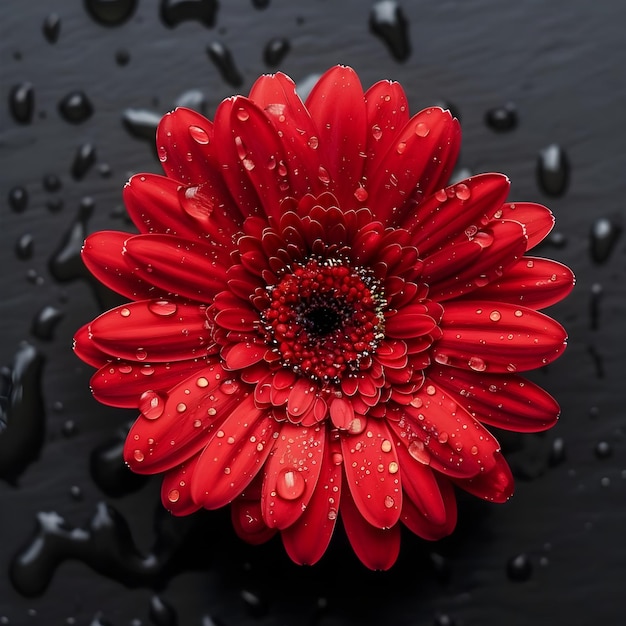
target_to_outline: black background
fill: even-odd
[[[159,1],[140,0],[131,16],[117,27],[99,23],[79,0],[4,0],[0,6],[0,143],[1,277],[2,283],[0,365],[13,366],[27,355],[20,341],[29,341],[45,359],[42,375],[25,388],[34,405],[8,410],[8,428],[0,436],[1,465],[8,480],[0,480],[0,624],[225,624],[438,624],[477,625],[622,624],[626,560],[626,448],[623,432],[624,371],[625,247],[621,237],[604,260],[592,259],[590,232],[597,219],[609,218],[618,235],[626,190],[626,152],[623,113],[626,102],[626,4],[606,1],[476,0],[402,1],[412,52],[401,62],[369,28],[370,1],[221,0],[213,27],[192,19],[170,27],[162,20]],[[72,262],[78,245],[66,239],[70,230],[128,229],[121,207],[121,187],[132,172],[160,170],[151,141],[133,135],[122,121],[129,108],[164,114],[189,90],[200,90],[208,117],[222,98],[248,89],[259,74],[281,68],[299,82],[337,63],[354,66],[365,88],[383,77],[402,82],[413,110],[446,101],[460,114],[464,135],[460,165],[471,172],[502,171],[512,179],[511,199],[545,202],[557,216],[556,234],[539,252],[572,266],[579,280],[572,296],[549,311],[567,327],[571,343],[562,359],[533,375],[562,405],[561,422],[546,435],[506,436],[501,439],[518,479],[516,496],[504,506],[461,499],[459,527],[452,537],[432,545],[405,534],[398,564],[388,573],[370,573],[356,560],[340,530],[323,560],[311,569],[292,565],[278,540],[254,549],[235,538],[226,511],[166,522],[182,544],[150,570],[144,557],[154,553],[158,512],[158,478],[141,485],[125,483],[123,496],[110,495],[90,469],[91,453],[121,431],[134,413],[98,405],[87,390],[91,370],[71,354],[72,332],[115,300],[93,287]],[[136,576],[123,577],[124,565],[114,564],[106,576],[85,564],[86,547],[76,549],[77,559],[62,560],[45,590],[36,590],[32,571],[16,586],[9,575],[16,555],[41,567],[40,544],[32,542],[37,513],[53,511],[64,518],[66,529],[87,528],[102,501],[112,506],[127,523],[140,559]],[[539,152],[553,142],[564,148],[571,166],[571,181],[564,195],[548,197],[535,177]],[[243,81],[240,88],[226,83],[205,49],[217,40],[229,48]],[[70,123],[58,112],[59,101],[75,90],[83,91],[93,106],[93,115],[81,123]],[[34,87],[33,119],[19,124],[8,105],[13,87],[28,80]],[[517,108],[520,123],[514,131],[496,132],[484,122],[485,111],[511,101]],[[77,149],[87,142],[95,148],[95,163],[79,180],[70,172]],[[275,37],[287,39],[291,48],[277,67],[270,67],[263,58],[265,45]],[[91,563],[102,570],[111,546],[121,546],[127,564],[132,561],[119,538],[96,549]],[[61,18],[57,42],[48,41],[41,28],[52,12]],[[33,319],[44,306],[54,307],[53,323],[33,333]],[[30,424],[31,443],[22,447],[6,436],[21,437],[20,421]],[[18,186],[28,193],[26,207],[12,206],[8,196]],[[60,178],[61,189],[49,192],[43,181],[50,173]],[[92,4],[115,5],[117,0],[101,0]],[[32,255],[24,237],[32,236]]]

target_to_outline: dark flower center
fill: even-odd
[[[316,380],[339,380],[344,373],[362,370],[370,366],[371,358],[384,334],[384,312],[385,301],[378,280],[361,268],[353,268],[344,260],[330,259],[322,260],[313,258],[302,264],[294,264],[288,271],[283,273],[279,282],[267,288],[270,304],[262,313],[266,339],[280,358],[282,365]]]

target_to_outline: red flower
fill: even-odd
[[[557,322],[537,311],[564,298],[574,285],[571,270],[553,261],[525,256],[553,227],[549,210],[533,203],[506,203],[509,181],[501,174],[482,174],[443,189],[459,152],[459,122],[441,108],[429,108],[410,118],[405,94],[399,84],[382,80],[364,93],[353,69],[338,66],[325,73],[303,105],[286,75],[261,76],[247,98],[238,96],[220,103],[213,123],[191,110],[178,109],[162,118],[156,142],[166,176],[135,175],[123,190],[127,208],[140,233],[98,232],[85,241],[84,261],[97,278],[133,302],[105,313],[77,332],[74,349],[83,360],[99,368],[91,381],[95,398],[109,405],[138,408],[141,413],[127,437],[124,459],[138,473],[164,473],[162,500],[175,516],[231,504],[234,529],[247,541],[260,544],[279,530],[288,555],[297,563],[314,563],[324,554],[339,515],[358,558],[369,568],[388,569],[398,557],[401,524],[430,541],[448,535],[456,524],[455,486],[490,501],[503,502],[513,493],[513,479],[497,442],[484,425],[529,432],[548,429],[557,419],[558,405],[545,391],[515,373],[548,364],[564,351],[566,334]]]

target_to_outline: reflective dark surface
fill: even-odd
[[[0,4],[0,90],[0,198],[2,266],[0,464],[0,624],[222,625],[349,624],[552,626],[623,623],[622,593],[626,558],[626,456],[623,372],[626,368],[626,256],[621,221],[626,193],[626,153],[622,120],[625,91],[623,29],[626,5],[573,0],[566,5],[541,1],[413,2],[250,0],[136,2],[130,0],[6,0]],[[303,86],[336,62],[354,66],[365,87],[382,78],[398,79],[406,89],[413,112],[439,102],[452,102],[462,121],[464,140],[459,166],[464,172],[502,171],[512,179],[511,199],[545,202],[557,216],[557,228],[539,252],[572,266],[579,281],[571,297],[550,311],[571,333],[566,355],[532,377],[559,399],[563,410],[559,425],[544,435],[503,434],[500,439],[518,479],[516,497],[502,506],[461,498],[459,526],[453,536],[434,545],[405,534],[399,562],[389,573],[372,573],[361,567],[340,530],[323,560],[312,569],[294,566],[277,539],[261,547],[245,546],[232,532],[228,511],[204,512],[186,519],[173,519],[159,507],[159,480],[132,478],[121,464],[120,443],[134,412],[104,407],[92,400],[88,387],[91,369],[72,356],[73,331],[119,299],[92,281],[78,260],[82,238],[93,230],[130,228],[121,203],[122,185],[134,171],[161,171],[151,139],[156,118],[177,104],[191,104],[211,117],[220,100],[236,91],[246,92],[260,73],[281,69]]]

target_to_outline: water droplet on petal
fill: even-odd
[[[298,498],[303,494],[305,487],[305,481],[302,473],[293,468],[283,468],[279,473],[276,486],[277,492],[280,497],[286,500],[294,500]]]
[[[154,314],[159,316],[168,317],[175,314],[177,310],[177,305],[173,302],[165,300],[153,300],[148,303],[148,309]]]
[[[418,122],[415,127],[415,134],[420,137],[424,138],[425,137],[429,135],[430,129],[428,125],[426,123],[422,122]]]
[[[374,124],[371,129],[373,137],[376,141],[380,140],[382,136],[383,132],[378,124]]]
[[[435,193],[435,197],[438,202],[445,202],[448,198],[447,194],[445,189],[442,188]]]
[[[330,176],[327,170],[322,166],[320,166],[318,170],[318,177],[320,181],[324,184],[328,184],[330,181]]]
[[[239,384],[235,380],[229,379],[221,382],[220,388],[223,393],[227,395],[231,395],[235,393],[239,390]]]
[[[411,442],[408,448],[409,454],[416,460],[421,463],[425,465],[430,465],[430,453],[426,448],[423,442],[419,440],[415,440]]]
[[[467,184],[460,183],[455,186],[455,194],[458,199],[464,201],[470,199],[471,191]]]
[[[120,310],[120,315],[125,318],[130,316],[131,314],[131,310],[125,307]]]
[[[181,402],[177,404],[176,409],[178,413],[182,413],[186,411],[187,407],[186,404]]]
[[[407,142],[399,142],[396,147],[396,150],[398,154],[403,154],[406,149],[407,144],[405,143]]]
[[[196,125],[190,125],[188,129],[189,134],[193,140],[197,143],[201,145],[205,145],[209,143],[209,137],[206,131],[200,127]]]
[[[145,361],[148,355],[146,350],[142,348],[138,348],[136,351],[135,355],[138,361]]]
[[[498,322],[501,318],[501,313],[497,310],[493,310],[490,314],[489,316],[490,320],[494,322]]]
[[[368,193],[365,188],[364,188],[360,186],[355,190],[354,195],[354,197],[360,202],[365,202],[368,198]]]
[[[239,107],[236,114],[237,118],[241,121],[247,121],[249,118],[249,113],[245,108],[241,107]]]
[[[180,497],[180,493],[179,490],[175,489],[171,489],[168,493],[168,500],[172,503],[177,503]]]
[[[135,449],[133,455],[134,459],[138,462],[142,462],[144,459],[144,455],[142,451],[138,449]]]
[[[395,503],[395,501],[393,497],[389,495],[387,495],[384,500],[384,504],[385,508],[390,508],[394,507]]]
[[[149,390],[143,393],[140,398],[138,407],[143,416],[148,419],[153,420],[158,418],[163,414],[165,405],[165,397],[157,392]]]
[[[469,359],[468,364],[472,370],[481,372],[486,370],[486,365],[485,361],[481,358],[476,356],[474,356]]]

